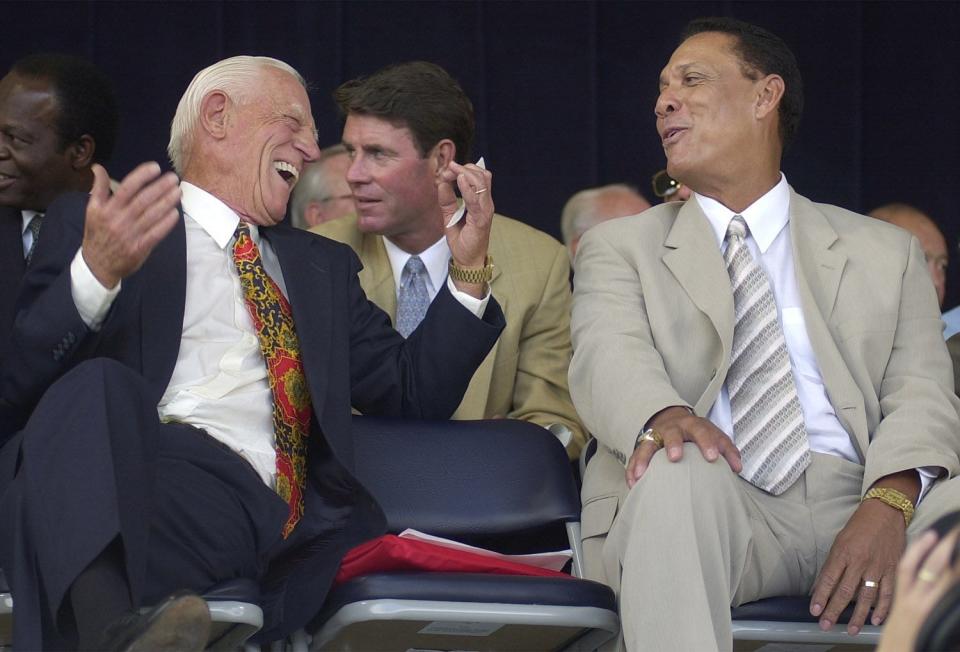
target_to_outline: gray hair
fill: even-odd
[[[329,183],[329,178],[323,172],[323,166],[326,161],[334,157],[348,154],[346,147],[341,143],[322,149],[317,160],[305,165],[301,173],[300,178],[294,188],[291,198],[291,208],[290,215],[293,226],[300,228],[308,228],[304,216],[305,210],[311,202],[321,200],[331,195],[333,191]]]
[[[597,203],[606,195],[611,193],[635,195],[645,200],[633,186],[621,183],[617,183],[595,188],[591,188],[580,191],[571,196],[564,206],[561,215],[561,231],[564,244],[569,247],[571,242],[584,233],[598,222],[597,215]]]
[[[241,55],[225,59],[211,65],[196,74],[181,98],[171,125],[171,134],[167,149],[170,160],[176,172],[182,175],[185,164],[191,152],[195,130],[199,120],[202,101],[209,93],[219,90],[229,96],[232,101],[242,104],[265,68],[270,67],[286,72],[294,77],[306,88],[306,82],[296,70],[285,62],[269,57]]]

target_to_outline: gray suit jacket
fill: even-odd
[[[586,504],[593,498],[625,491],[622,466],[632,453],[637,433],[656,412],[670,405],[687,405],[704,416],[716,399],[728,373],[734,326],[732,292],[716,239],[697,202],[658,205],[640,215],[599,224],[584,236],[578,252],[572,323],[574,353],[570,373],[571,394],[584,423],[602,444],[596,474],[588,468],[584,486],[584,531],[608,527],[614,512],[589,525]],[[790,225],[794,259],[806,326],[829,399],[865,465],[863,489],[889,473],[927,466],[943,467],[950,477],[960,471],[960,404],[953,392],[953,371],[943,338],[935,293],[918,243],[905,231],[833,206],[814,203],[790,190]]]

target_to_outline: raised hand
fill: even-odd
[[[141,267],[153,249],[171,230],[179,218],[178,206],[181,195],[178,177],[172,171],[161,175],[160,166],[153,161],[140,165],[124,178],[114,194],[110,195],[110,181],[106,170],[100,165],[92,165],[95,178],[87,207],[82,249],[83,260],[100,283],[109,289]]]

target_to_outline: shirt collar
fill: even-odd
[[[789,221],[789,207],[790,195],[789,188],[785,175],[781,173],[780,181],[771,189],[742,212],[735,213],[716,200],[694,193],[694,197],[713,229],[720,245],[724,242],[729,222],[737,213],[743,217],[748,226],[750,234],[756,243],[760,252],[764,253]]]
[[[236,213],[218,198],[197,186],[181,180],[180,186],[182,192],[181,203],[184,213],[196,222],[216,243],[221,249],[225,248],[232,240],[240,219]],[[258,243],[259,237],[257,226],[250,223],[251,238]]]
[[[434,291],[438,291],[445,280],[447,275],[447,269],[450,253],[445,235],[427,249],[418,254],[426,268]],[[383,237],[384,244],[391,266],[396,288],[399,291],[403,269],[407,261],[412,255],[401,249],[387,238]]]
[[[41,216],[44,214],[42,212],[31,210],[22,210],[21,212],[22,216],[21,233],[23,235],[26,231],[30,222],[37,216]]]

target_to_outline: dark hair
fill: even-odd
[[[333,97],[344,117],[354,114],[374,116],[385,120],[397,127],[408,127],[421,156],[425,156],[441,139],[449,138],[456,145],[456,161],[463,164],[469,159],[475,128],[473,105],[461,87],[444,69],[430,62],[414,61],[388,66],[367,77],[360,77],[346,82],[333,91]]]
[[[86,59],[69,55],[52,53],[43,53],[26,56],[13,64],[11,71],[23,77],[48,80],[58,100],[58,111],[57,128],[62,150],[85,135],[89,135],[95,142],[93,162],[103,163],[110,159],[115,145],[119,119],[119,113],[113,87],[106,75]]]
[[[779,134],[784,151],[793,140],[798,129],[803,109],[803,89],[802,78],[794,54],[781,38],[762,28],[736,19],[725,17],[694,18],[683,30],[681,41],[703,32],[717,32],[727,34],[735,38],[734,52],[742,61],[743,74],[751,80],[763,75],[776,74],[784,78],[785,90],[779,106]]]

